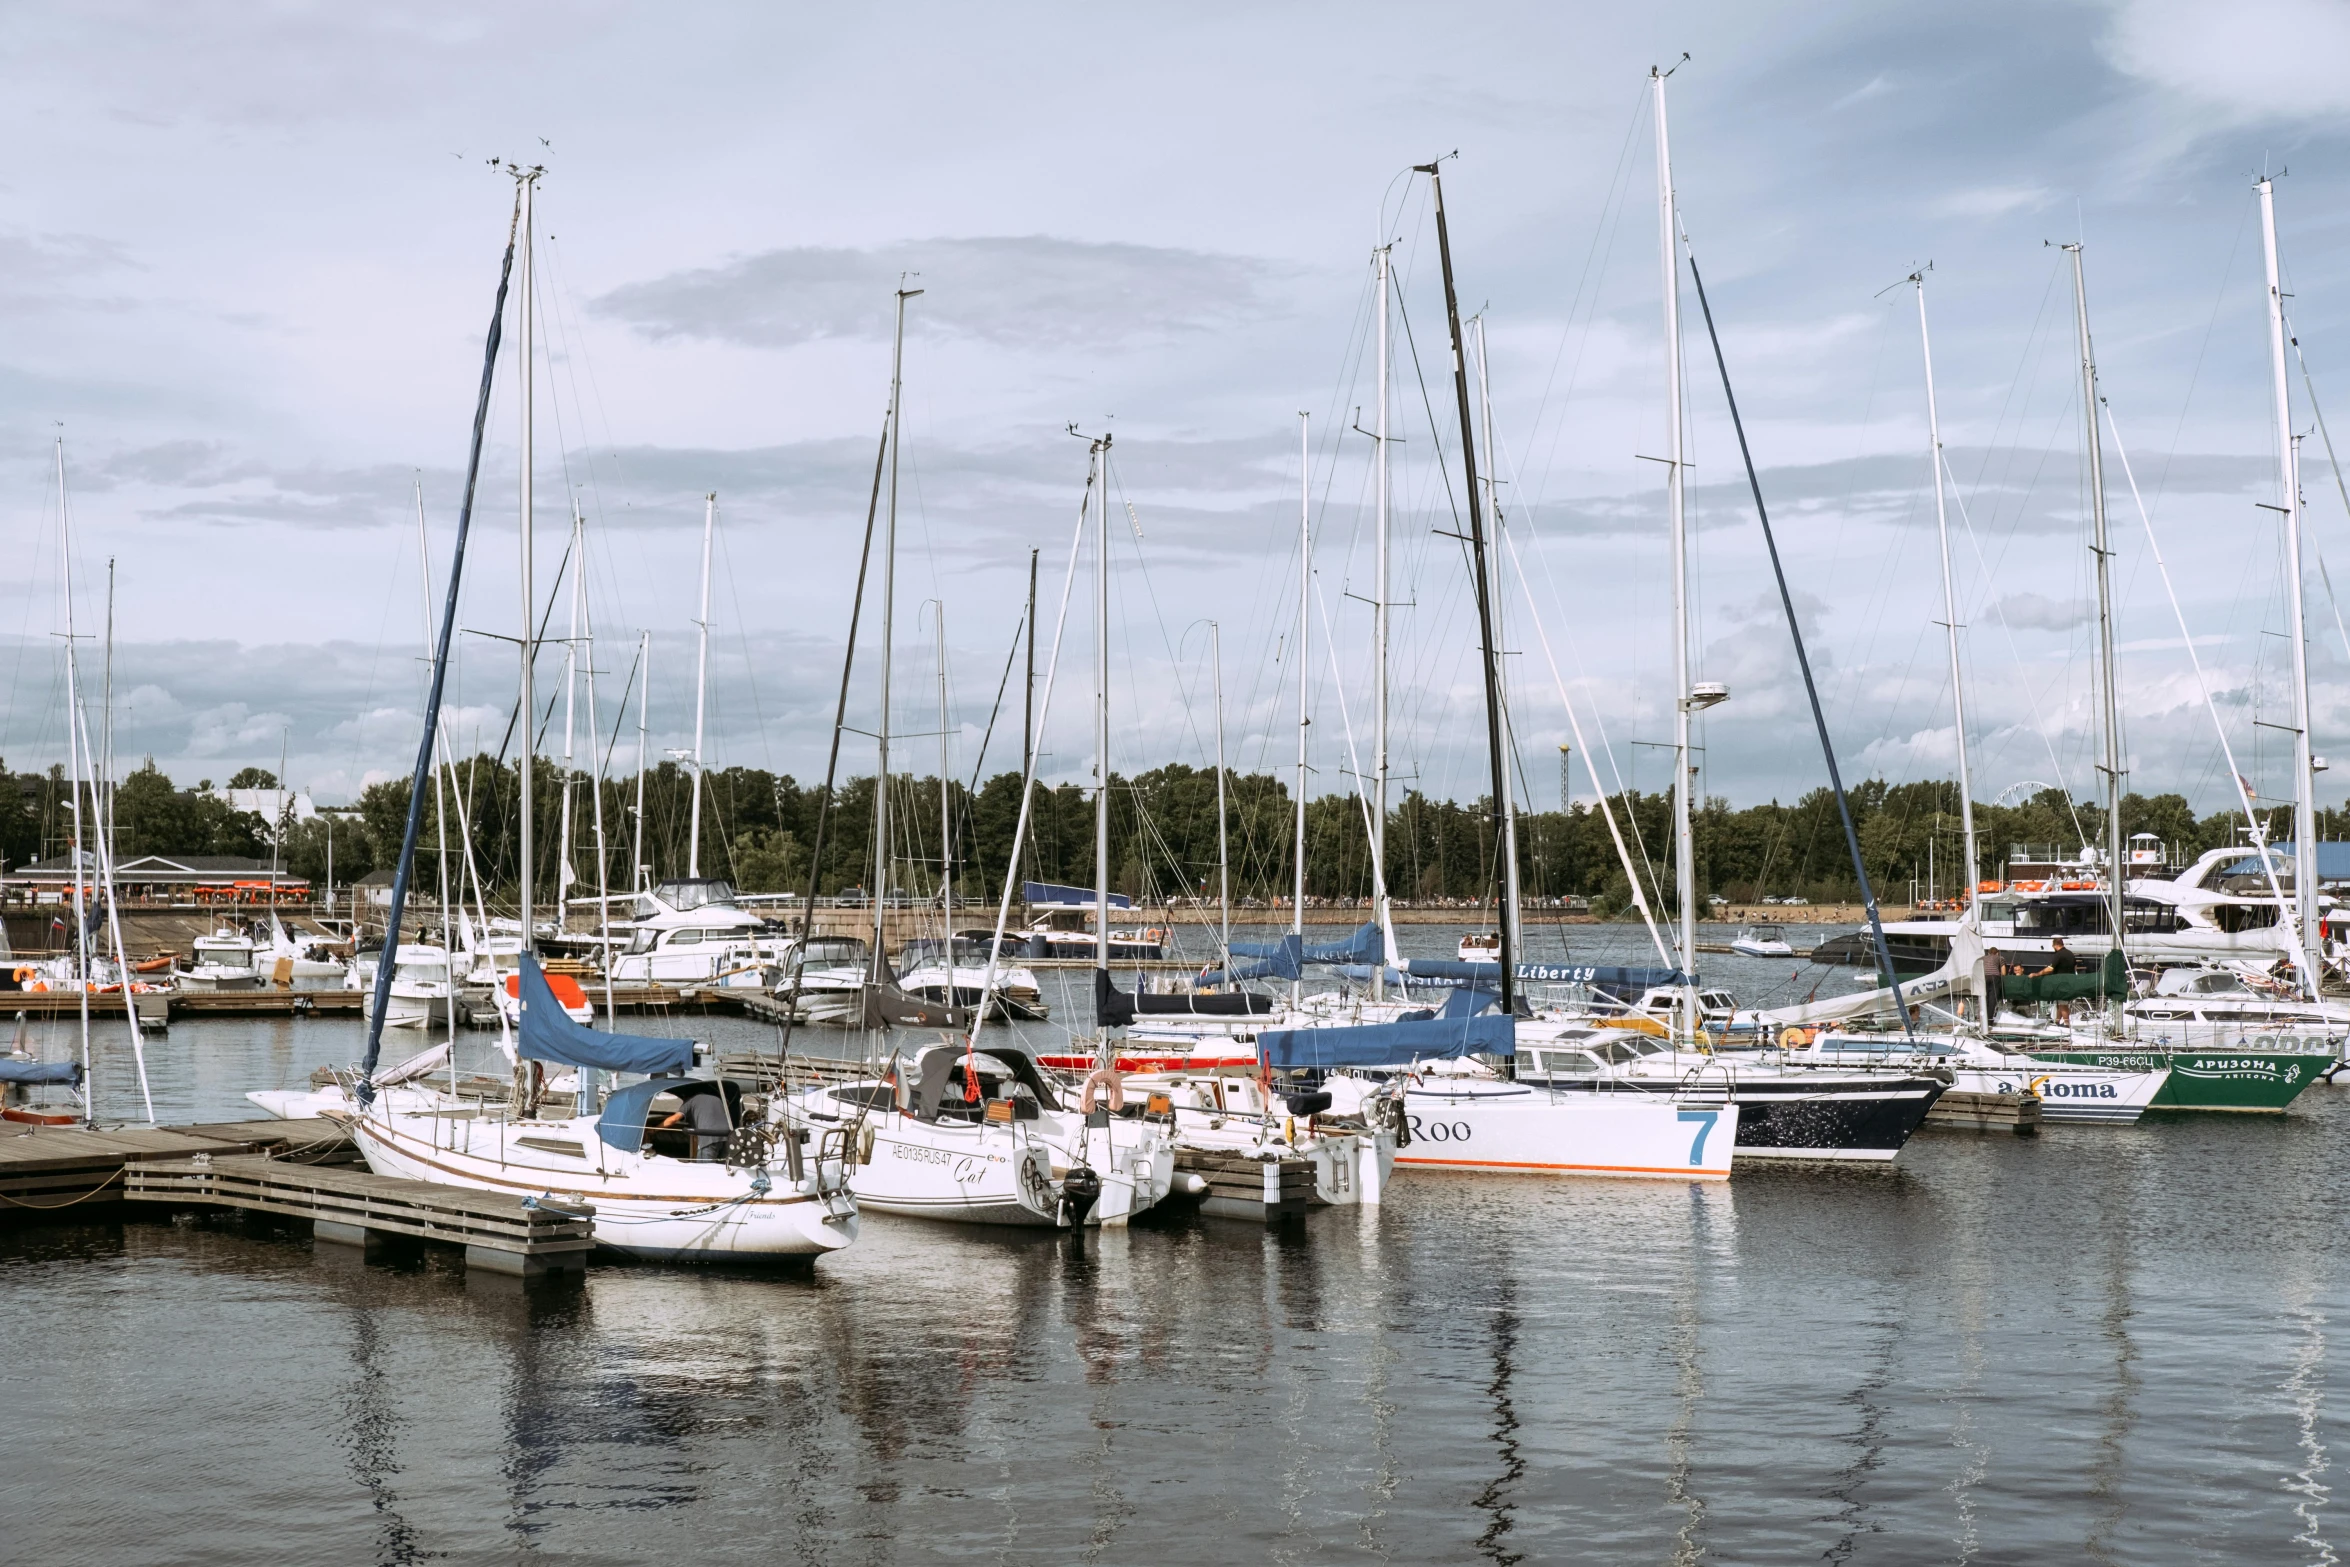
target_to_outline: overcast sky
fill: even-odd
[[[1221,625],[1228,756],[1256,768],[1294,755],[1299,411],[1312,414],[1314,788],[1347,788],[1349,731],[1368,762],[1370,531],[1371,248],[1396,256],[1395,767],[1399,780],[1468,798],[1484,780],[1472,619],[1455,528],[1457,440],[1427,182],[1407,169],[1440,154],[1463,310],[1486,312],[1502,500],[1525,580],[1507,591],[1510,680],[1532,803],[1556,803],[1562,676],[1628,782],[1663,788],[1672,701],[1662,470],[1665,399],[1649,66],[1694,56],[1669,82],[1676,189],[1712,298],[1848,776],[1947,777],[1955,767],[1914,292],[1894,284],[1927,260],[1979,797],[2050,780],[2093,790],[2091,579],[2068,258],[2042,242],[2083,240],[2100,371],[2243,772],[2282,797],[2290,700],[2255,176],[2274,168],[2287,286],[2320,398],[2350,409],[2345,212],[2350,12],[2317,4],[1731,5],[1018,7],[535,6],[76,5],[10,11],[0,218],[0,489],[16,564],[0,597],[0,754],[19,769],[63,758],[55,437],[66,438],[79,630],[99,632],[115,560],[114,723],[123,766],[148,753],[185,784],[258,763],[335,800],[412,764],[422,644],[414,486],[421,482],[437,579],[446,572],[482,337],[514,187],[487,159],[541,162],[538,585],[554,583],[575,493],[584,512],[604,728],[650,631],[653,749],[690,745],[701,497],[719,494],[709,758],[820,777],[873,455],[888,392],[891,291],[910,279],[895,717],[920,772],[937,766],[936,600],[944,600],[953,770],[973,769],[1038,548],[1050,635],[1086,466],[1081,431],[1114,431],[1113,763],[1123,771],[1213,754],[1208,618]],[[1686,273],[1697,673],[1733,690],[1704,724],[1705,790],[1741,803],[1796,795],[1824,779]],[[2119,462],[2108,452],[2130,782],[2222,805],[2227,774]],[[516,634],[516,379],[502,365],[461,624]],[[497,746],[515,688],[512,645],[471,635],[450,696],[459,741]],[[2309,593],[2318,747],[2350,757],[2350,662],[2325,585]],[[1085,770],[1093,619],[1079,591],[1046,772]],[[2304,472],[2314,550],[2350,574],[2350,523],[2315,439]],[[1017,684],[986,771],[1017,764]],[[878,688],[866,661],[851,724],[871,729]],[[612,757],[634,766],[633,706]]]

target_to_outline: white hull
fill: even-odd
[[[1727,1179],[1731,1168],[1739,1112],[1736,1104],[1683,1104],[1670,1099],[1631,1095],[1556,1093],[1506,1082],[1458,1079],[1408,1089],[1404,1100],[1412,1140],[1394,1156],[1396,1167],[1474,1173],[1602,1176],[1653,1179]]]
[[[381,1106],[352,1123],[367,1164],[378,1173],[512,1195],[575,1198],[594,1205],[597,1243],[648,1260],[703,1262],[814,1257],[846,1247],[857,1237],[856,1205],[820,1196],[805,1182],[796,1190],[779,1168],[769,1170],[770,1192],[757,1193],[749,1175],[720,1164],[621,1152],[598,1143],[594,1119],[507,1123],[388,1113]],[[516,1139],[533,1135],[582,1147],[584,1158],[518,1148]],[[471,1149],[494,1140],[512,1155]],[[452,1136],[468,1146],[446,1146]]]
[[[2024,1058],[2010,1068],[1961,1068],[1955,1072],[1954,1092],[2013,1094],[2029,1089],[2040,1096],[2042,1121],[2117,1124],[2135,1123],[2168,1078],[2168,1070],[2123,1072],[2091,1067],[2071,1068]]]

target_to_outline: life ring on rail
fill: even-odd
[[[1102,1089],[1108,1110],[1116,1112],[1124,1107],[1124,1093],[1122,1075],[1114,1068],[1098,1068],[1086,1078],[1082,1087],[1079,1107],[1081,1114],[1090,1115],[1094,1108],[1097,1089]]]
[[[2018,881],[2013,884],[2015,890],[2026,892],[2039,892],[2044,890],[2046,884],[2040,881]]]
[[[34,981],[39,977],[39,969],[28,965],[18,965],[13,972],[14,983],[20,989],[29,989]]]
[[[1796,1027],[1784,1030],[1778,1038],[1783,1048],[1803,1048],[1812,1044],[1817,1035],[1817,1031]]]

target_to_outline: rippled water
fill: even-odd
[[[2331,1562],[2344,1374],[2330,1336],[2345,1308],[2335,1184],[2350,1152],[2350,1091],[2314,1089],[2287,1118],[2203,1118],[2015,1136],[1925,1133],[1890,1171],[1745,1170],[1720,1187],[1404,1175],[1383,1210],[1325,1211],[1283,1230],[1192,1218],[1079,1237],[985,1233],[869,1218],[860,1244],[798,1276],[597,1264],[583,1280],[530,1286],[466,1274],[447,1257],[368,1267],[292,1232],[186,1219],[0,1232],[0,1554],[20,1562],[1345,1561]],[[350,1054],[350,1026],[218,1023],[175,1028],[153,1062],[163,1119],[242,1114],[237,1096]]]

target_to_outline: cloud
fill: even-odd
[[[1274,308],[1266,293],[1277,269],[1256,259],[1183,249],[1026,236],[939,238],[873,248],[793,247],[618,287],[595,300],[590,308],[657,340],[688,337],[771,349],[836,338],[885,339],[892,331],[894,290],[918,286],[923,295],[906,303],[909,333],[1029,348],[1141,343],[1236,327],[1261,319]]]
[[[1984,186],[1952,192],[1928,203],[1927,212],[1938,217],[1983,220],[2001,217],[2014,212],[2039,210],[2055,200],[2055,194],[2046,186],[2035,183]]]
[[[2086,623],[2092,612],[2092,604],[2086,600],[2059,601],[2037,593],[2023,592],[2009,595],[1996,603],[1984,618],[1993,621],[2003,621],[2011,629],[2062,631]]]
[[[2121,0],[2101,46],[2115,69],[2187,98],[2226,121],[2323,121],[2350,109],[2350,75],[2342,67],[2350,57],[2350,11],[2332,0],[2239,0],[2223,7],[2204,0]]]

